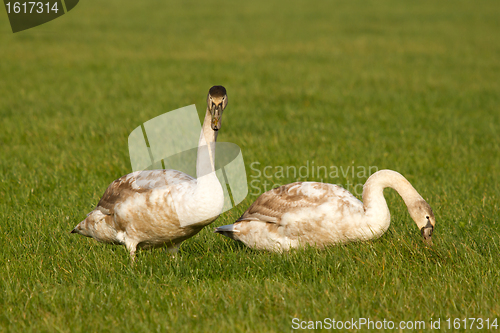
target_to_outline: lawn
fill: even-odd
[[[428,331],[431,321],[441,320],[441,328],[447,327],[447,320],[473,318],[494,319],[500,317],[500,136],[500,6],[497,1],[322,1],[231,1],[137,2],[85,0],[63,17],[38,27],[12,34],[5,10],[0,13],[0,331],[27,332],[87,332],[196,331],[277,332],[293,330],[296,321],[350,320],[394,321],[424,321]],[[124,246],[110,246],[68,232],[94,207],[110,182],[131,171],[127,142],[129,133],[143,122],[171,110],[196,103],[201,120],[208,88],[219,83],[228,89],[229,101],[218,140],[240,145],[245,162],[250,192],[246,199],[196,236],[186,241],[175,259],[161,250],[139,252],[133,267]],[[361,199],[361,186],[369,175],[370,169],[392,169],[404,174],[434,209],[437,221],[432,247],[426,247],[402,200],[393,189],[384,191],[393,217],[389,231],[378,240],[330,247],[322,251],[311,248],[280,254],[255,251],[213,232],[213,227],[234,222],[266,187],[307,179],[344,185]],[[339,169],[338,174],[311,174],[320,166]],[[281,168],[303,168],[300,175],[278,173]]]

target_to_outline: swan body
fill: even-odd
[[[386,232],[390,224],[390,213],[383,194],[383,188],[390,187],[395,189],[403,198],[413,219],[421,231],[425,240],[430,244],[435,221],[432,209],[405,178],[397,172],[389,170],[381,170],[370,176],[363,188],[363,202],[354,197],[351,193],[337,185],[313,182],[296,182],[279,187],[262,194],[234,224],[218,227],[215,232],[239,241],[252,248],[279,252],[308,245],[322,248],[331,244],[378,238]]]
[[[166,246],[169,252],[176,252],[182,242],[198,233],[202,228],[215,220],[222,212],[224,201],[224,193],[216,175],[214,166],[215,152],[215,143],[220,126],[221,115],[227,104],[227,97],[225,87],[215,86],[210,89],[207,99],[208,106],[200,136],[197,161],[197,179],[177,170],[150,170],[133,172],[118,179],[110,184],[95,209],[87,215],[86,219],[79,223],[71,232],[94,238],[100,242],[125,245],[133,259],[137,248],[150,248]]]

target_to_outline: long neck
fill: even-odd
[[[195,186],[187,187],[191,190],[183,193],[182,197],[176,201],[176,210],[180,225],[184,227],[190,225],[204,226],[213,221],[222,211],[224,203],[224,193],[221,185],[216,175],[214,166],[215,154],[215,144],[217,136],[217,131],[213,131],[211,127],[211,116],[209,111],[207,110],[199,140],[196,168],[197,178],[195,182],[189,182]]]
[[[215,171],[215,145],[217,137],[218,131],[212,130],[211,125],[211,115],[208,107],[206,113],[204,120],[202,129],[199,140],[198,149],[196,168],[197,178],[199,178],[203,176],[211,173]]]
[[[403,199],[407,207],[411,207],[414,203],[423,199],[411,184],[400,173],[390,170],[380,170],[369,177],[363,188],[363,204],[365,209],[366,215],[370,215],[374,213],[380,214],[384,211],[388,212],[387,204],[383,194],[384,188],[390,187],[397,191],[398,193]]]

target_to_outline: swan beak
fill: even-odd
[[[213,103],[210,111],[212,117],[211,126],[214,131],[218,131],[221,127],[221,118],[223,110],[223,104],[222,102],[218,104]]]
[[[421,229],[421,233],[424,239],[424,241],[427,245],[431,246],[433,245],[432,240],[433,227],[431,224],[430,226],[426,226]]]
[[[218,131],[220,128],[220,119],[214,118],[212,118],[212,128],[214,131]]]

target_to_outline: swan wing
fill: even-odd
[[[270,223],[280,223],[282,216],[286,213],[298,210],[304,208],[315,208],[329,201],[336,200],[343,200],[347,201],[351,204],[359,205],[360,202],[346,190],[339,186],[331,184],[312,182],[294,182],[296,183],[287,184],[264,193],[260,196],[236,222],[251,221],[258,221]]]
[[[144,193],[159,188],[166,188],[170,186],[178,187],[181,184],[193,182],[194,179],[190,176],[182,172],[175,170],[146,170],[144,171],[137,171],[121,177],[110,184],[97,205],[96,209],[107,215],[112,215],[117,204],[126,201],[128,198],[137,194]]]

